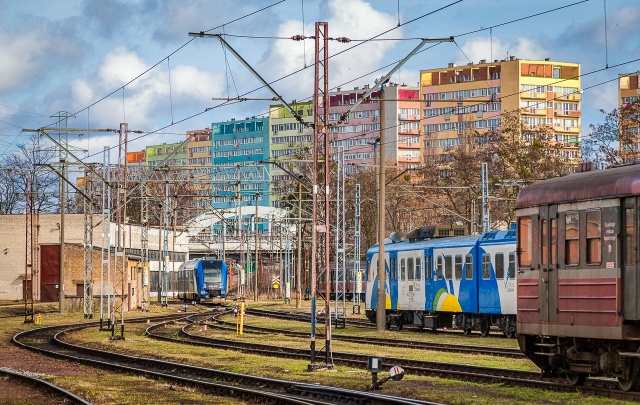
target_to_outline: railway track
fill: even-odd
[[[525,357],[519,349],[495,347],[453,344],[413,341],[394,339],[355,336],[340,334],[332,334],[332,340],[337,340],[341,341],[390,347],[398,347],[414,349],[459,353],[491,355],[512,358],[523,358]],[[246,332],[259,332],[281,334],[287,336],[309,338],[309,333],[298,332],[289,330],[251,326],[245,324],[243,327]],[[214,316],[212,319],[216,322],[206,324],[213,327],[225,327],[229,329],[235,329],[234,323],[223,321],[220,316]],[[318,332],[316,337],[322,337],[324,333]]]
[[[412,360],[400,358],[386,357],[383,360],[385,367],[401,366],[407,374],[442,377],[485,383],[501,383],[517,386],[564,392],[580,392],[588,395],[634,401],[640,401],[640,393],[632,392],[626,392],[618,390],[616,380],[588,378],[584,386],[573,386],[563,379],[551,380],[542,380],[539,373],[509,369],[504,369],[452,363]],[[169,337],[175,334],[175,330],[171,331],[168,323],[163,326],[154,326],[147,329],[148,336],[158,339],[180,343],[185,343],[267,356],[273,356],[297,359],[311,359],[311,350],[270,345],[240,342],[226,339],[212,338],[190,333],[189,329],[202,327],[199,323],[192,321],[180,327],[181,338]],[[366,368],[368,356],[359,354],[332,352],[333,363],[360,368]],[[321,357],[323,353],[317,352],[315,357]]]
[[[194,366],[162,360],[113,353],[72,344],[65,342],[65,335],[90,327],[98,326],[97,322],[78,325],[63,325],[34,329],[17,334],[13,340],[15,344],[37,352],[114,371],[136,374],[198,388],[207,392],[229,397],[240,398],[250,402],[280,404],[328,404],[351,403],[391,404],[430,404],[430,402],[391,397],[372,393],[355,391],[253,376]],[[165,318],[163,325],[185,318],[183,314]],[[197,323],[202,314],[188,315]],[[146,322],[142,318],[136,322]]]
[[[50,404],[54,403],[75,404],[90,405],[90,402],[60,387],[46,381],[38,378],[31,373],[22,372],[2,367],[0,367],[0,375],[10,380],[14,380],[19,384],[27,385],[38,391],[39,394],[46,393],[46,402]]]

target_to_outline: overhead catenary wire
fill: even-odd
[[[492,26],[493,27],[501,26],[507,24],[512,23],[517,21],[521,21],[525,19],[537,16],[562,9],[573,6],[574,5],[583,3],[590,0],[585,0],[578,2],[567,5],[549,10],[539,13],[506,22]],[[174,123],[174,124],[186,121],[187,120],[198,116],[202,114],[203,112],[199,113],[197,113],[190,116],[179,121]],[[172,125],[168,125],[148,133],[147,135],[150,134],[159,132],[163,129],[170,127]],[[401,25],[405,25],[418,19],[424,17],[422,16],[421,16],[407,22]],[[471,33],[480,31],[482,30],[475,30],[477,31],[472,31],[462,34],[459,35],[459,36],[472,34]],[[216,108],[224,106],[224,104],[221,104],[214,107],[213,108]],[[279,80],[282,80],[284,77],[272,82],[273,83],[274,83]],[[168,57],[172,55],[176,52],[182,48],[180,48],[170,55]],[[126,84],[129,84],[138,78],[133,78],[135,79]],[[187,42],[187,43],[183,45],[183,47],[187,45],[190,41]],[[91,105],[94,105],[100,101],[102,100],[100,100]],[[210,110],[211,108],[208,108],[205,112]],[[281,3],[279,2],[274,4],[270,6],[277,4]],[[213,29],[207,30],[210,31],[216,28],[211,28]],[[134,139],[138,139],[142,137],[141,135],[140,137]],[[295,75],[296,72],[291,73]],[[384,33],[377,35],[383,35]],[[375,39],[375,37],[371,39],[371,40]],[[256,89],[252,91],[255,91],[259,89]],[[424,16],[431,14],[429,13]],[[290,76],[291,75],[287,75],[286,77]],[[152,66],[149,70],[153,68]],[[425,51],[428,49],[424,49]],[[148,70],[144,72],[146,73]],[[244,94],[248,94],[250,93],[246,93]],[[451,3],[454,4],[456,3]],[[336,55],[331,55],[334,56]]]

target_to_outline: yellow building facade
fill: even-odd
[[[549,129],[559,155],[567,161],[577,162],[580,156],[581,106],[580,67],[578,63],[518,59],[512,56],[508,60],[482,61],[477,64],[472,63],[462,66],[451,64],[445,68],[420,70],[420,97],[423,103],[421,118],[422,152],[425,163],[446,159],[448,148],[461,144],[463,137],[471,131],[482,133],[500,127],[502,113],[520,111],[522,121],[532,127],[545,126]]]

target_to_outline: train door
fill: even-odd
[[[405,310],[421,310],[424,304],[424,289],[422,285],[423,271],[423,260],[421,251],[409,251],[407,252],[398,252],[397,263],[398,268],[397,272],[398,298],[398,309]]]
[[[539,260],[541,272],[539,273],[540,281],[540,312],[541,320],[549,322],[557,322],[558,318],[558,287],[557,246],[558,241],[557,232],[557,205],[540,206],[539,227],[540,231],[539,235],[540,239]]]
[[[379,254],[375,253],[371,256],[371,260],[369,263],[369,267],[368,272],[366,298],[365,298],[367,307],[373,309],[377,308],[378,280],[377,272],[378,266],[378,260]],[[391,297],[389,289],[389,253],[385,252],[386,270],[386,277],[385,286],[387,303],[391,303]],[[397,300],[397,293],[394,294]],[[385,308],[390,306],[389,304]]]
[[[623,292],[623,315],[625,320],[640,320],[640,300],[637,294],[640,288],[640,273],[638,251],[638,236],[640,217],[636,197],[624,199],[624,211],[622,215],[623,223],[623,234],[624,232],[622,253],[623,261],[622,268]]]

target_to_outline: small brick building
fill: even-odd
[[[61,215],[48,215],[33,216],[33,247],[31,258],[33,271],[27,271],[28,244],[27,219],[25,215],[0,215],[0,300],[24,300],[25,289],[31,290],[35,301],[59,301]],[[125,250],[124,309],[139,307],[142,301],[142,281],[149,284],[149,298],[157,297],[162,243],[161,230],[156,228],[148,229],[148,249],[149,261],[147,269],[143,269],[141,261],[142,253],[142,229],[135,225],[125,225]],[[64,273],[62,290],[65,296],[65,308],[83,310],[85,253],[84,244],[84,214],[66,214],[64,226]],[[110,235],[111,252],[103,251],[101,216],[95,215],[94,220],[92,251],[93,264],[88,281],[92,281],[94,301],[94,312],[99,310],[99,301],[103,288],[107,294],[111,283],[113,293],[119,297],[122,293],[122,270],[123,256],[114,252],[116,229],[114,222],[103,230]],[[172,281],[177,278],[178,267],[188,258],[188,243],[186,235],[175,235],[170,230],[168,238],[169,261],[167,267],[169,284],[168,292],[172,295]]]

